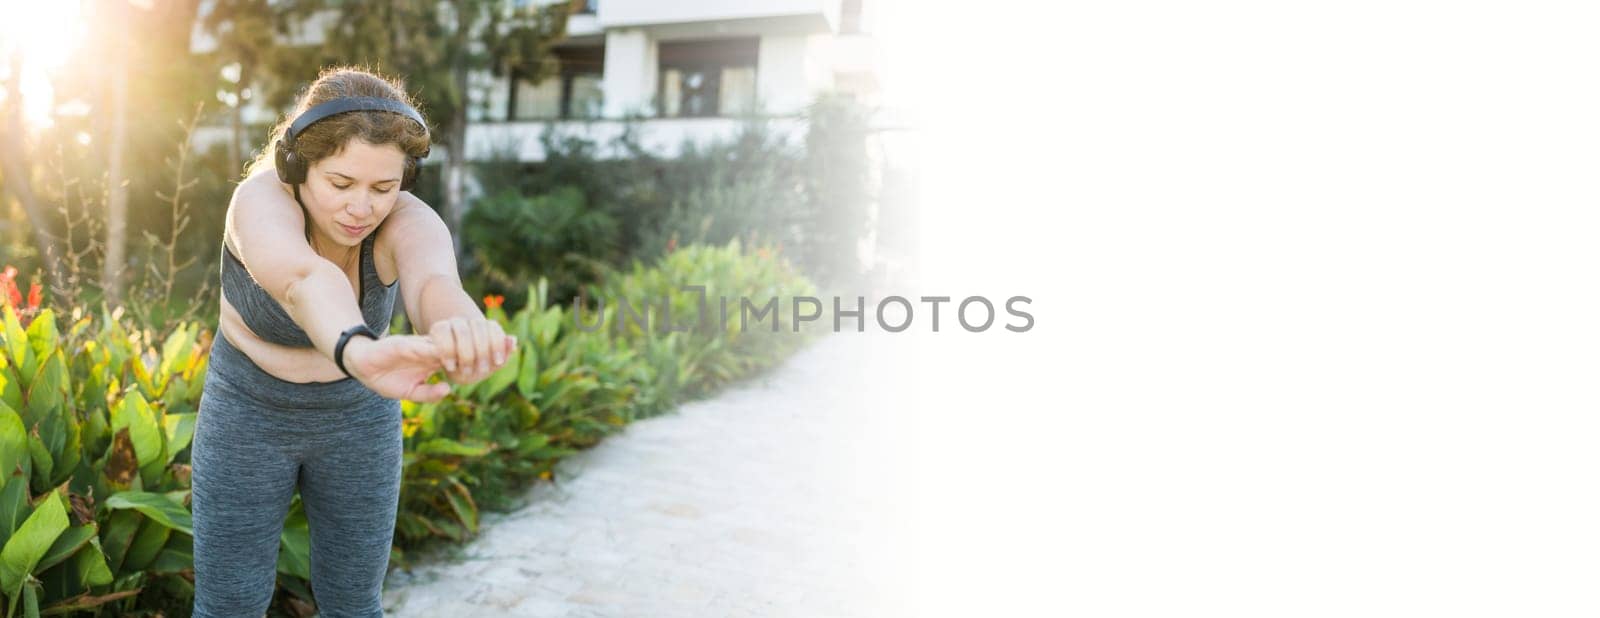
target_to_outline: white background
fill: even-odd
[[[916,112],[923,199],[923,293],[1032,297],[1037,327],[1027,334],[949,330],[921,337],[925,362],[914,370],[916,503],[917,567],[904,573],[926,616],[1591,616],[1600,614],[1600,101],[1600,22],[1593,2],[933,2],[899,0],[883,16],[890,95]]]

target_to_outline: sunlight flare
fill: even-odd
[[[63,64],[81,40],[83,28],[80,3],[72,1],[52,2],[36,2],[24,0],[0,0],[0,14],[6,15],[6,19],[0,21],[0,53],[4,54],[7,68],[14,54],[20,59],[20,76],[8,76],[8,81],[17,83],[24,98],[24,119],[29,126],[37,129],[52,126],[51,109],[55,101],[50,75]]]

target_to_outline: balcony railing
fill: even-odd
[[[629,123],[623,120],[607,119],[603,120],[562,120],[487,122],[470,124],[467,131],[468,159],[477,161],[513,159],[528,162],[545,160],[546,155],[540,137],[548,128],[558,135],[583,137],[600,145],[599,155],[603,157],[621,156],[626,153],[612,151],[614,140],[623,134]],[[734,138],[746,122],[762,122],[773,133],[791,141],[803,139],[805,126],[803,118],[776,117],[759,120],[751,120],[732,118],[659,118],[637,121],[634,125],[635,137],[642,148],[659,156],[674,157],[685,142],[701,145]]]

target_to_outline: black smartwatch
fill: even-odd
[[[334,359],[339,369],[347,376],[354,377],[345,367],[342,356],[347,343],[352,336],[357,335],[365,336],[375,341],[379,339],[379,335],[375,332],[365,323],[362,323],[344,330],[340,335],[335,346]]]

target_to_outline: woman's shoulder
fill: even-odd
[[[266,209],[273,212],[282,211],[292,211],[297,215],[301,214],[289,187],[277,178],[276,171],[269,167],[253,171],[236,184],[230,197],[228,208],[231,212],[241,208]]]
[[[235,186],[235,196],[241,191],[274,188],[281,192],[289,193],[288,185],[279,180],[275,169],[269,166],[249,171]]]
[[[431,206],[410,192],[402,191],[397,198],[395,207],[378,230],[378,242],[393,241],[402,241],[414,234],[420,229],[424,229],[435,223],[443,226],[443,220]]]
[[[223,240],[226,248],[237,255],[238,251],[234,237],[242,231],[232,223],[235,219],[234,215],[242,208],[272,207],[270,199],[264,204],[257,198],[262,195],[261,191],[268,187],[267,183],[269,176],[275,181],[275,170],[268,167],[249,172],[235,184],[228,203],[223,232]]]
[[[439,214],[428,204],[409,192],[401,191],[398,197],[394,208],[375,232],[374,247],[375,254],[380,255],[390,263],[394,263],[394,256],[406,247],[415,247],[420,242],[425,242],[427,235],[432,228],[445,225]]]

